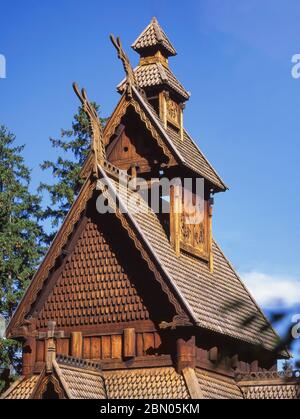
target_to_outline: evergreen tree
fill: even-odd
[[[50,219],[53,230],[48,237],[48,242],[51,242],[59,225],[66,215],[78,193],[82,184],[79,173],[87,156],[90,149],[91,131],[88,118],[82,107],[79,107],[78,112],[73,118],[72,129],[67,130],[61,129],[61,139],[56,139],[50,138],[53,147],[57,148],[64,152],[59,156],[56,162],[44,161],[41,167],[44,170],[50,169],[56,181],[54,184],[40,183],[39,192],[46,191],[50,194],[51,205],[47,206],[42,217],[45,220]],[[99,111],[99,105],[92,103],[98,113]],[[101,122],[104,123],[105,119],[101,119]]]
[[[40,215],[40,198],[29,191],[30,177],[30,172],[24,163],[22,155],[23,146],[14,146],[15,137],[4,126],[0,126],[0,317],[8,321],[13,313],[36,269],[43,251],[43,241],[44,237],[42,228],[38,222]],[[0,336],[0,373],[5,377],[5,369],[13,367],[14,371],[19,372],[19,362],[18,343],[5,339]]]

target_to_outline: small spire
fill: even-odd
[[[153,17],[150,23],[140,35],[132,45],[132,48],[136,51],[141,53],[149,49],[157,48],[157,49],[164,53],[166,57],[178,55],[175,49],[165,33],[159,24],[157,18]]]

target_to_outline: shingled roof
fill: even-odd
[[[224,191],[228,188],[216,171],[206,158],[189,134],[185,130],[183,141],[180,137],[179,133],[170,128],[166,129],[156,112],[147,99],[140,94],[134,86],[133,91],[135,99],[139,102],[146,112],[151,120],[159,130],[162,136],[165,140],[167,144],[171,145],[176,154],[182,164],[199,175],[210,181],[212,184],[216,186],[218,190]]]
[[[99,400],[107,398],[104,379],[101,368],[99,364],[83,360],[65,356],[58,356],[55,365],[55,371],[69,399],[97,399]]]
[[[295,371],[291,376],[287,376],[283,373],[271,372],[244,374],[238,374],[235,378],[199,368],[184,368],[181,375],[172,367],[135,368],[123,370],[102,371],[101,364],[90,361],[59,355],[53,363],[53,373],[46,376],[44,371],[29,378],[22,378],[17,381],[2,395],[0,399],[27,399],[41,396],[42,392],[40,386],[46,389],[47,377],[51,383],[51,377],[58,381],[61,388],[60,397],[71,399],[95,399],[99,400],[114,399],[223,399],[300,399],[300,384]]]
[[[169,68],[165,67],[160,62],[144,65],[140,65],[135,68],[134,71],[136,81],[139,87],[144,89],[146,88],[160,86],[167,86],[182,97],[183,100],[189,100],[190,95]],[[122,92],[125,86],[125,80],[123,80],[117,87],[118,90]]]
[[[136,51],[142,51],[148,48],[153,48],[151,47],[159,46],[164,49],[168,56],[175,56],[177,53],[167,36],[159,24],[156,18],[154,16],[150,23],[140,35],[132,45],[132,48]]]
[[[213,245],[214,265],[214,272],[211,273],[206,263],[200,259],[184,253],[178,258],[157,216],[140,195],[114,180],[107,178],[105,183],[110,182],[112,194],[116,194],[122,205],[126,210],[135,227],[142,236],[146,245],[150,249],[158,264],[162,266],[168,277],[184,302],[195,323],[200,327],[256,345],[261,345],[272,352],[278,343],[279,339],[267,320],[215,241]],[[104,183],[99,179],[98,188],[107,193]],[[233,309],[239,301],[239,310]],[[139,210],[137,211],[137,201]]]
[[[234,379],[210,372],[205,371],[198,368],[195,369],[196,375],[204,399],[243,399],[243,395],[241,390]]]
[[[190,399],[190,395],[183,376],[177,373],[173,367],[164,367],[162,368],[152,368],[142,369],[122,370],[108,371],[104,373],[107,393],[109,399]]]
[[[33,375],[33,376],[29,378],[21,377],[16,381],[11,386],[1,397],[1,399],[30,399],[36,386],[39,379],[39,375]]]
[[[299,371],[297,372],[280,373],[276,372],[267,372],[247,374],[238,374],[236,379],[245,399],[300,399],[300,388]]]

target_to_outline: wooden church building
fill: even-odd
[[[177,52],[154,17],[151,22],[131,46],[140,57],[138,66],[133,69],[119,39],[111,38],[124,67],[126,77],[118,87],[121,99],[103,129],[85,91],[73,86],[90,120],[92,134],[91,151],[81,171],[83,186],[9,324],[6,337],[21,341],[23,346],[23,374],[1,398],[8,399],[186,399],[295,399],[300,397],[300,389],[296,374],[285,375],[277,372],[277,360],[289,357],[289,352],[280,350],[278,337],[213,237],[213,196],[228,188],[184,128],[184,110],[190,95],[173,74],[169,62]],[[168,211],[156,211],[152,208],[150,196],[154,187],[162,178],[182,180],[188,178],[193,180],[190,189],[179,182],[171,183],[170,188],[159,196],[159,208],[168,207]],[[193,182],[202,178],[203,194],[198,196]],[[200,214],[199,222],[191,222],[191,208]],[[99,206],[108,208],[106,212],[99,210]]]

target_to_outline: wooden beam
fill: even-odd
[[[194,369],[192,368],[184,368],[182,371],[185,381],[191,397],[191,399],[204,399],[204,396],[202,392]]]

